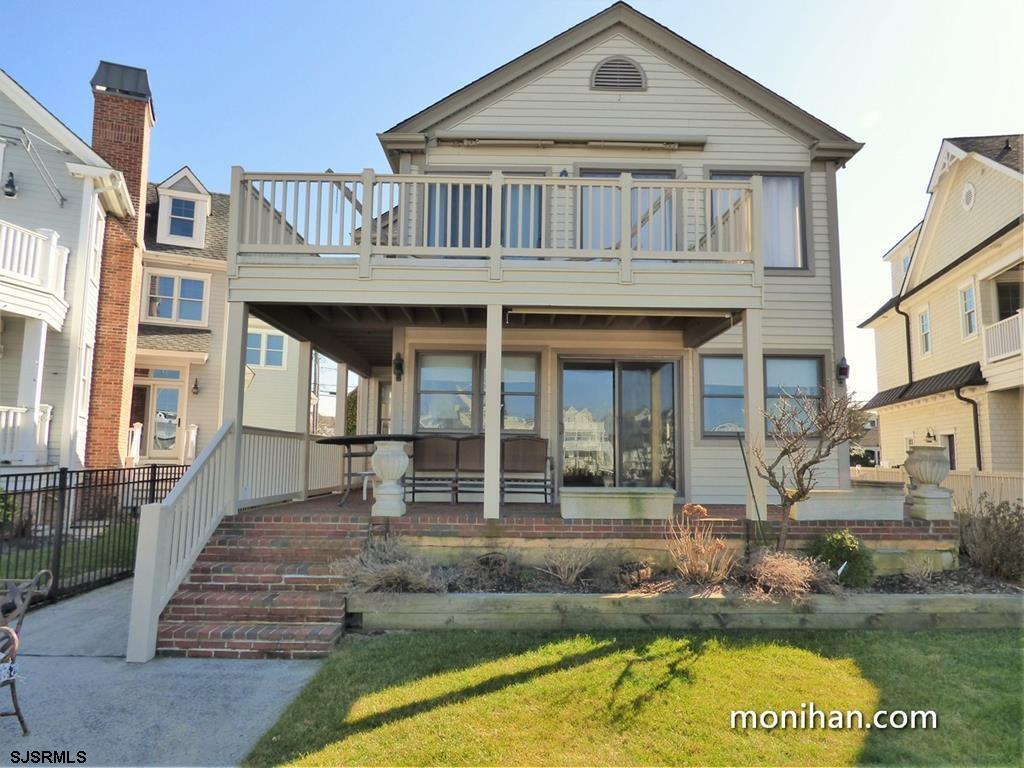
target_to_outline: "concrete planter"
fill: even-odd
[[[639,487],[631,488],[605,488],[573,487],[562,489],[560,494],[561,516],[567,519],[672,519],[676,491],[670,488]]]
[[[954,517],[952,505],[952,491],[939,486],[949,476],[950,468],[949,458],[944,447],[935,445],[924,446],[916,445],[909,449],[904,465],[911,481],[910,486],[911,517],[929,520],[948,520]]]

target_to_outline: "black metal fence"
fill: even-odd
[[[50,570],[54,578],[46,600],[56,600],[128,577],[133,573],[137,540],[139,515],[142,505],[161,501],[188,468],[182,465],[151,465],[138,468],[69,470],[61,467],[58,471],[0,475],[0,579],[29,579],[42,569]]]

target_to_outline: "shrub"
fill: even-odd
[[[764,550],[753,556],[746,570],[746,579],[751,589],[756,593],[769,597],[804,598],[809,592],[835,592],[835,578],[823,564],[814,559],[771,550]]]
[[[553,577],[566,586],[573,586],[577,584],[583,574],[597,560],[597,551],[591,546],[551,550],[544,558],[544,565],[536,566],[536,570]]]
[[[719,584],[728,579],[735,561],[735,555],[721,538],[713,535],[711,522],[707,520],[707,509],[699,504],[685,504],[682,509],[682,513],[670,523],[667,534],[668,542],[668,552],[676,570],[684,582],[696,584]]]
[[[812,542],[809,554],[824,563],[836,572],[846,563],[845,567],[839,577],[839,582],[845,586],[856,587],[867,587],[874,579],[874,562],[872,552],[855,536],[847,529],[819,537]]]
[[[974,509],[957,509],[960,525],[961,547],[973,562],[990,575],[997,576],[1016,581],[1024,580],[1024,503],[1019,499],[1014,502],[1004,501],[996,503],[983,493]]]
[[[521,587],[522,566],[517,556],[496,552],[491,552],[465,561],[452,569],[449,581],[449,588],[461,592],[505,592],[518,591]]]
[[[439,569],[424,559],[409,552],[403,545],[397,535],[368,540],[366,547],[356,556],[336,561],[331,564],[332,571],[341,578],[343,591],[362,592],[445,592],[447,585]]]

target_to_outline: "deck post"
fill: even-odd
[[[225,514],[232,515],[237,512],[240,493],[242,434],[246,364],[247,333],[249,312],[248,305],[243,302],[228,302],[225,351],[224,382],[222,405],[222,421],[234,423],[227,453],[228,470],[225,475],[227,485],[225,496],[228,506]]]
[[[375,173],[373,169],[368,168],[363,170],[361,183],[362,195],[360,219],[362,228],[359,245],[359,253],[358,274],[359,278],[369,278],[371,274],[371,259],[373,244],[372,240],[374,220],[374,201]]]
[[[490,217],[490,237],[488,254],[490,269],[490,280],[500,280],[502,275],[503,205],[503,172],[495,169],[490,176],[491,202]]]
[[[763,309],[746,309],[743,314],[743,323],[744,405],[744,448],[752,482],[747,486],[746,515],[747,519],[757,520],[759,513],[762,520],[767,520],[767,496],[765,483],[757,477],[753,453],[755,448],[765,446],[765,422],[763,412],[765,396],[762,326]]]
[[[486,333],[486,359],[484,444],[484,518],[495,519],[499,517],[501,498],[501,439],[502,417],[501,399],[502,367],[502,321],[503,307],[499,304],[489,304],[487,308]]]
[[[302,441],[300,449],[299,490],[297,500],[305,500],[309,493],[309,478],[311,446],[310,426],[312,402],[312,384],[314,380],[312,373],[312,359],[313,355],[311,342],[301,341],[299,345],[299,380],[304,388],[305,395],[298,398],[296,417],[296,424],[297,430],[302,436]]]

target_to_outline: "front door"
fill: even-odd
[[[672,361],[565,361],[562,370],[562,486],[676,487],[676,365]]]
[[[131,407],[131,423],[143,422],[143,433],[141,445],[141,455],[149,459],[168,460],[181,460],[185,399],[183,370],[174,368],[141,368],[136,368]]]

